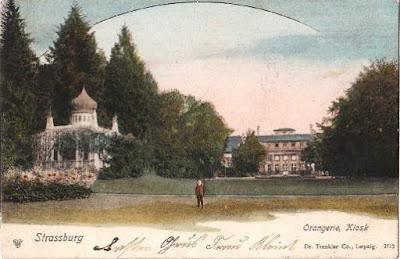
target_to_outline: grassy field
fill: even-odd
[[[39,202],[23,204],[4,203],[3,210],[3,219],[5,223],[54,224],[114,225],[130,225],[153,226],[166,229],[203,230],[201,226],[195,224],[196,222],[222,220],[253,221],[268,220],[274,217],[270,213],[281,211],[290,212],[317,210],[334,210],[374,216],[381,218],[395,219],[397,215],[397,197],[394,195],[338,197],[305,197],[297,198],[293,197],[267,198],[207,197],[204,210],[198,209],[195,204],[195,200],[193,196],[180,197],[128,195],[108,194],[94,194],[90,198],[81,200]]]
[[[94,192],[88,199],[76,200],[37,202],[21,204],[13,203],[3,203],[3,219],[5,223],[64,224],[107,225],[130,225],[153,226],[169,229],[187,229],[205,228],[194,223],[201,221],[229,220],[246,221],[268,220],[273,218],[272,214],[279,211],[294,212],[316,210],[333,210],[393,219],[397,217],[397,179],[324,180],[277,179],[273,180],[233,179],[206,180],[206,200],[205,209],[199,210],[195,205],[194,189],[195,181],[188,179],[167,179],[156,176],[147,175],[136,179],[104,180],[98,180],[92,188]]]
[[[225,179],[221,179],[206,180],[205,186],[207,195],[308,195],[355,195],[378,194],[394,194],[398,193],[398,180],[395,178],[387,178],[378,179],[376,178],[320,180],[310,179]],[[190,179],[169,179],[151,175],[147,175],[138,178],[111,180],[97,180],[92,188],[93,192],[102,193],[150,194],[190,195],[193,194],[195,181]]]

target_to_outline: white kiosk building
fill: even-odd
[[[69,169],[90,168],[98,170],[102,168],[106,165],[103,159],[105,155],[104,150],[92,148],[100,140],[92,136],[104,136],[119,135],[117,117],[113,118],[111,129],[99,127],[97,120],[97,104],[87,93],[83,86],[82,92],[72,101],[72,111],[70,119],[70,124],[66,125],[54,126],[53,119],[51,112],[47,115],[47,121],[45,130],[36,136],[38,148],[37,152],[36,165],[46,170],[51,169]],[[68,135],[76,138],[72,143],[75,148],[65,151],[60,148],[60,139]],[[93,137],[85,140],[89,148],[82,148],[82,136],[91,136]]]

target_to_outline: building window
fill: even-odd
[[[58,152],[59,151],[55,150],[53,152],[53,159],[54,161],[58,161]]]
[[[272,171],[272,165],[268,164],[270,165],[267,165],[267,169],[268,171]]]
[[[279,161],[280,160],[280,156],[279,155],[275,155],[274,158],[275,161]]]
[[[283,147],[286,147],[287,145],[287,143],[283,143]]]
[[[290,144],[292,145],[290,146],[295,147],[296,145],[296,143],[294,142]]]
[[[78,119],[79,123],[81,120],[81,116],[79,114]]]
[[[279,143],[276,143],[275,146],[277,149],[279,147]]]
[[[279,164],[276,164],[275,166],[275,170],[276,172],[280,171]]]
[[[286,155],[284,155],[283,158],[284,161],[287,161],[288,160],[288,156]]]
[[[300,142],[300,147],[303,147],[303,142]]]
[[[292,155],[292,158],[291,156],[292,161],[296,161],[297,159],[297,155]]]
[[[272,155],[268,155],[267,158],[268,161],[272,161],[273,157],[272,159]]]
[[[292,172],[293,171],[297,171],[297,165],[296,164],[292,164],[291,167]]]
[[[76,159],[75,155],[76,157],[76,153],[75,150],[69,150],[64,154],[62,154],[63,161],[64,160],[74,160]]]
[[[284,164],[283,166],[283,170],[286,171],[288,171],[288,164]]]
[[[89,153],[88,152],[84,152],[83,160],[84,159],[86,162],[89,158]]]

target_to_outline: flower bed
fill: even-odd
[[[57,170],[41,170],[37,168],[33,168],[33,169],[25,171],[21,171],[14,169],[8,171],[5,175],[5,181],[10,181],[17,179],[24,181],[35,181],[46,184],[53,183],[64,184],[68,185],[75,184],[87,187],[89,187],[94,183],[97,178],[97,174],[95,170],[85,169],[81,169]]]
[[[35,168],[28,171],[10,170],[4,175],[3,188],[3,196],[5,201],[18,202],[43,201],[50,200],[61,200],[81,198],[86,198],[90,195],[91,191],[89,187],[93,184],[97,177],[96,171],[85,169],[82,170],[74,169],[62,171],[43,171]]]

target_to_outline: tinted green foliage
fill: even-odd
[[[131,34],[125,25],[121,30],[118,43],[115,44],[111,51],[110,61],[106,69],[105,94],[105,101],[108,117],[110,118],[114,115],[118,116],[120,124],[119,127],[121,132],[125,134],[130,133],[141,139],[149,139],[151,130],[154,124],[154,120],[157,114],[158,92],[158,87],[150,72],[146,71],[145,66],[138,55]]]
[[[323,131],[315,145],[315,149],[319,150],[324,168],[337,175],[360,176],[398,176],[398,170],[399,104],[399,72],[396,62],[376,61],[361,72],[345,96],[332,103],[330,110],[332,116],[319,126]]]
[[[109,145],[106,150],[110,157],[110,158],[107,162],[110,166],[102,170],[99,176],[100,179],[111,179],[129,177],[136,177],[140,176],[150,167],[151,163],[151,151],[150,146],[137,139],[130,135],[124,137],[118,136],[113,137]]]
[[[244,176],[253,175],[257,173],[259,169],[260,163],[265,160],[266,156],[266,151],[264,147],[260,143],[255,135],[254,131],[248,131],[244,142],[238,148],[234,150],[232,157],[232,161],[233,163],[235,176]]]
[[[88,92],[99,104],[98,111],[100,118],[100,123],[104,110],[103,106],[104,80],[104,72],[106,61],[104,54],[98,51],[96,42],[94,32],[90,32],[90,25],[84,20],[79,7],[75,5],[72,7],[68,16],[60,26],[57,32],[57,38],[54,42],[54,46],[50,48],[50,53],[48,56],[49,62],[53,71],[52,75],[52,81],[54,85],[54,95],[52,105],[56,124],[68,124],[71,110],[70,104],[72,99],[78,95],[84,85]]]
[[[175,177],[194,178],[211,177],[220,165],[220,160],[222,156],[225,139],[229,136],[230,131],[226,126],[221,116],[218,115],[211,103],[198,101],[192,96],[184,96],[176,91],[161,94],[159,120],[154,138],[154,145],[156,162],[155,167],[158,174],[167,177]]]
[[[64,200],[82,198],[86,198],[90,196],[91,192],[89,188],[76,184],[70,185],[61,184],[57,183],[49,183],[45,184],[40,182],[33,181],[29,181],[15,180],[6,183],[3,187],[3,197],[5,201],[16,202],[31,202],[36,201],[59,200]]]
[[[67,17],[57,30],[57,37],[47,56],[48,64],[38,66],[38,61],[29,48],[30,39],[24,31],[23,21],[19,17],[19,12],[13,1],[9,0],[6,6],[2,22],[2,76],[2,104],[3,108],[2,119],[4,126],[2,132],[2,147],[7,146],[6,154],[2,154],[2,164],[31,166],[32,160],[32,152],[31,143],[32,135],[45,127],[45,115],[51,106],[56,125],[68,124],[71,111],[70,105],[72,98],[76,97],[84,86],[98,104],[97,114],[101,125],[111,127],[111,116],[118,115],[121,134],[133,134],[136,138],[113,138],[114,143],[104,143],[111,158],[109,162],[110,166],[101,175],[106,178],[135,177],[150,168],[165,177],[210,177],[219,166],[225,140],[230,132],[223,120],[210,103],[198,101],[193,97],[183,95],[176,91],[160,94],[156,82],[139,57],[131,35],[126,26],[122,28],[118,42],[114,45],[108,64],[103,54],[98,50],[94,34],[82,15],[78,6],[73,6]],[[82,136],[71,136],[67,134],[56,143],[63,157],[72,156],[76,145],[84,152],[93,147],[92,138],[85,142]]]
[[[323,165],[322,157],[321,156],[322,152],[321,147],[321,134],[316,134],[316,138],[311,142],[309,144],[306,148],[302,150],[301,155],[301,159],[302,161],[306,161],[308,163],[314,163],[315,167],[315,170],[320,170],[324,171],[326,170]]]
[[[36,119],[34,123],[34,127],[37,132],[41,131],[45,128],[46,124],[46,116],[51,112],[51,106],[53,102],[54,92],[54,84],[52,79],[54,76],[54,72],[51,64],[41,64],[39,67],[38,72],[35,78],[35,85],[36,99],[35,101],[37,106],[36,109]]]
[[[19,8],[16,5],[13,0],[7,0],[2,11],[0,49],[0,69],[1,79],[0,83],[1,91],[0,98],[1,112],[1,170],[3,171],[12,166],[28,167],[33,163],[32,144],[31,135],[34,133],[36,117],[35,118],[36,106],[36,96],[34,80],[38,65],[38,60],[30,48],[31,39],[25,31],[25,26],[24,21],[20,16]]]

